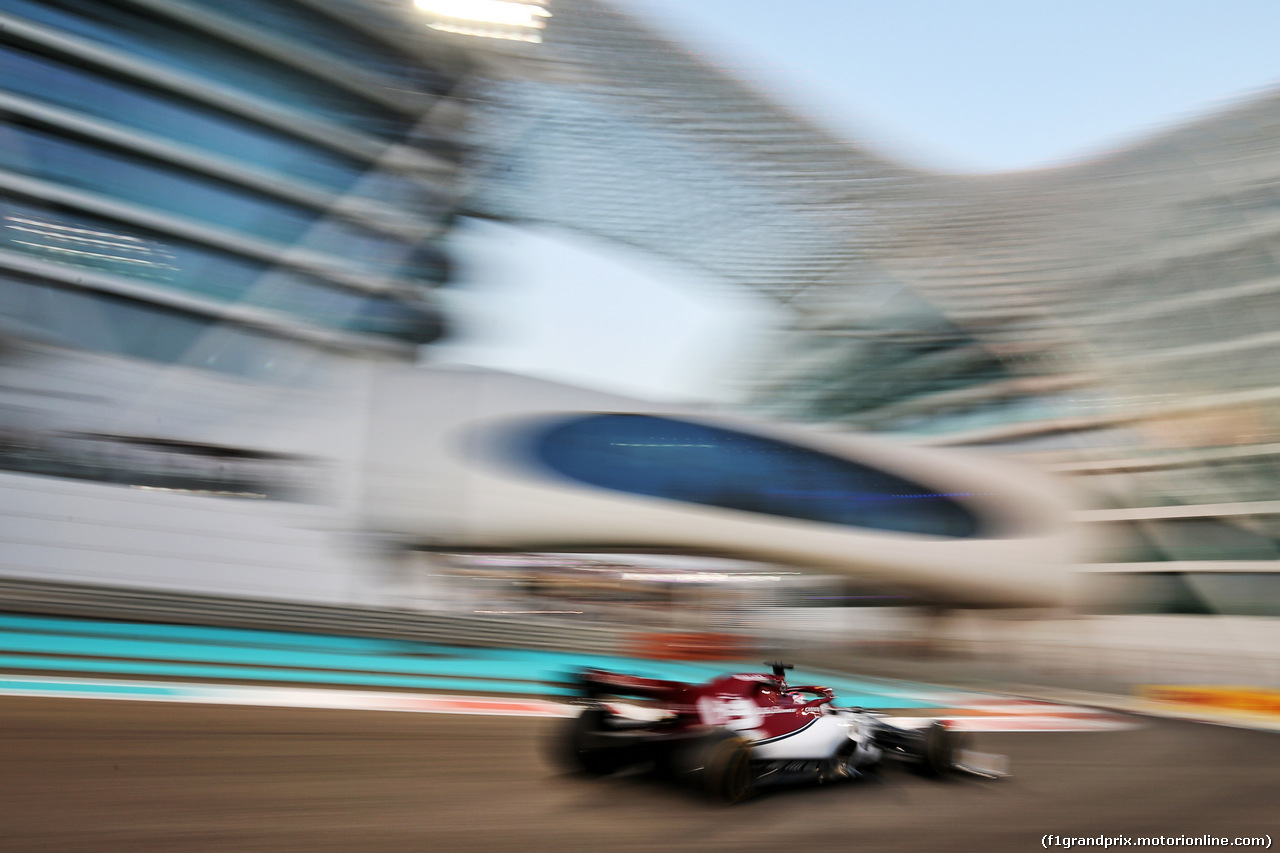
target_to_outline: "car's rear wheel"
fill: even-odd
[[[554,758],[566,769],[572,772],[583,772],[593,775],[608,775],[621,769],[624,764],[622,751],[616,748],[610,748],[602,743],[604,734],[610,731],[609,714],[602,708],[588,708],[578,716],[566,722],[556,745]]]

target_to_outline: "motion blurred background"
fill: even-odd
[[[606,3],[599,0],[0,0],[0,608],[18,612],[330,631],[677,657],[727,657],[798,646],[829,661],[931,655],[1002,678],[1124,689],[1151,682],[1280,685],[1280,360],[1280,96],[1262,87],[1280,77],[1265,41],[1277,22],[1259,9],[1133,4],[1121,19],[1100,21],[1102,5],[1065,19],[999,4],[960,20],[930,4],[895,14],[812,5]],[[875,434],[892,446],[960,449],[1047,476],[1069,506],[1071,599],[1046,609],[989,610],[861,569],[856,552],[838,574],[709,549],[639,554],[591,529],[555,552],[459,535],[484,510],[440,476],[438,502],[406,532],[378,483],[434,429],[418,413],[483,407],[492,369],[538,376],[522,393],[537,404],[543,379],[619,394],[610,411],[640,405],[812,426],[815,435]],[[985,112],[968,154],[939,150],[886,112],[914,91],[969,117],[985,103],[1011,104],[1018,119]],[[382,375],[407,369],[446,378],[412,399],[379,391]],[[1041,147],[993,153],[1020,125],[1040,134]],[[1112,96],[1136,65],[1147,83],[1130,102]],[[1048,78],[1087,103],[1041,97]],[[1108,34],[1094,52],[1076,41],[1084,31]]]

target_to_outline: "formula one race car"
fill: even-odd
[[[600,670],[586,670],[579,675],[584,712],[567,722],[555,744],[558,760],[572,769],[594,775],[605,775],[632,768],[649,767],[662,776],[690,783],[718,802],[737,803],[765,786],[826,782],[856,779],[888,758],[904,762],[923,775],[934,776],[963,771],[994,778],[1004,771],[976,766],[984,756],[962,750],[959,731],[938,719],[921,728],[892,724],[885,715],[859,709],[835,707],[833,691],[828,687],[787,685],[784,676],[790,665],[770,661],[772,673],[734,673],[701,685],[639,677]]]

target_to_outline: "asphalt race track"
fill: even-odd
[[[931,781],[892,769],[873,781],[768,794],[738,806],[719,808],[641,778],[590,779],[560,774],[543,756],[542,737],[556,721],[536,719],[8,697],[0,698],[0,847],[7,851],[182,851],[673,850],[1039,850],[1043,835],[1276,835],[1280,825],[1280,735],[1154,719],[1139,729],[1099,732],[987,734],[974,746],[1010,754],[1014,776],[1008,779]]]

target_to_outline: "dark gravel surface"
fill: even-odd
[[[545,720],[0,697],[0,849],[7,851],[179,851],[808,850],[1039,850],[1042,836],[1275,835],[1280,828],[1280,735],[1154,719],[1131,731],[984,735],[975,746],[1009,754],[1014,775],[1006,780],[929,780],[891,769],[866,782],[773,793],[730,808],[712,807],[691,794],[636,777],[595,780],[561,774],[545,760],[542,744],[553,723]]]

